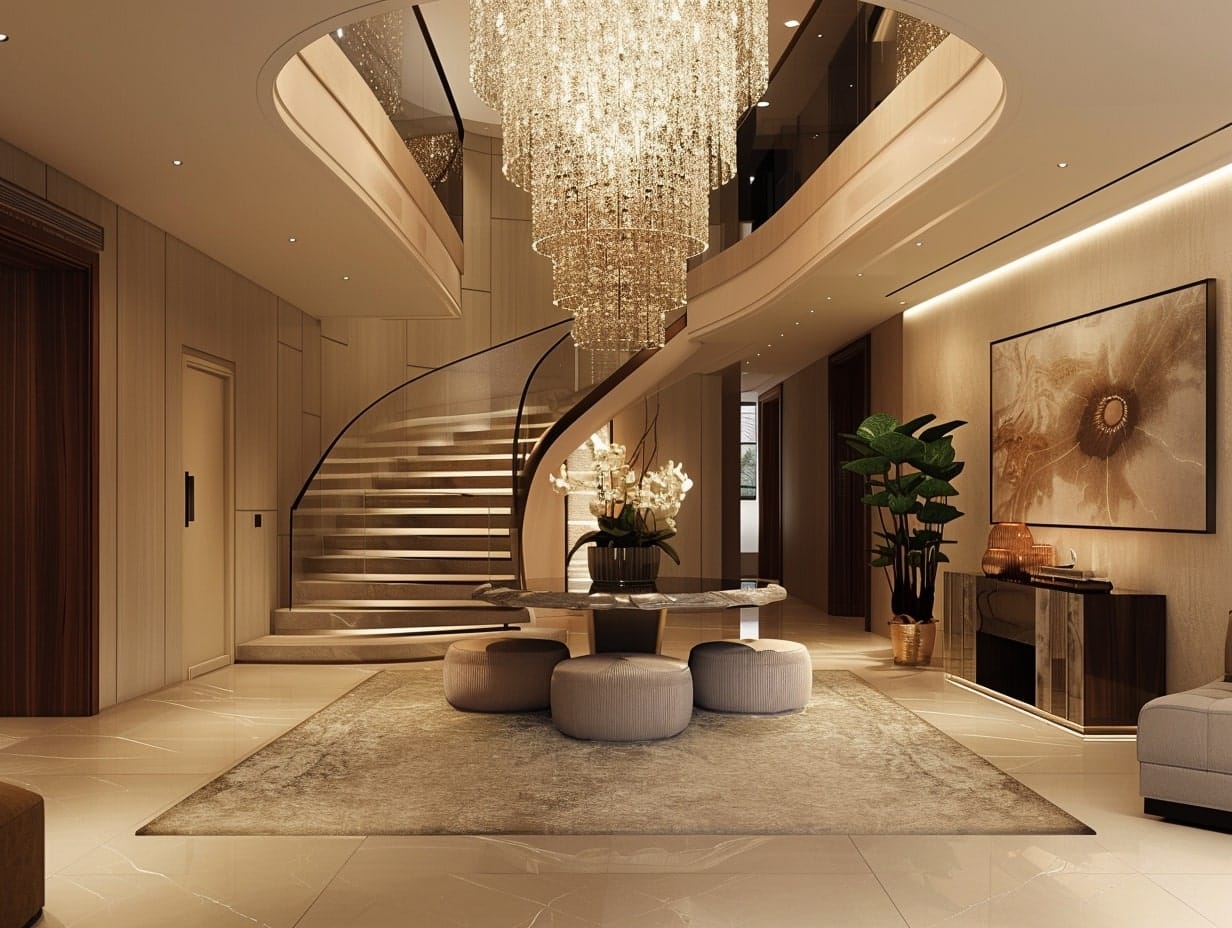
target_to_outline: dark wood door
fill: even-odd
[[[95,266],[73,266],[0,235],[0,591],[0,715],[84,715],[98,712],[96,364],[95,359]]]
[[[782,580],[781,455],[782,388],[777,386],[758,397],[758,493],[759,527],[758,568],[759,576],[767,579]]]
[[[863,492],[862,479],[838,466],[853,454],[839,435],[852,433],[869,414],[871,384],[870,337],[866,336],[829,357],[828,366],[828,410],[830,459],[828,468],[830,496],[827,609],[830,614],[842,616],[864,616],[868,628],[870,608],[868,554],[870,546],[868,509],[861,503]]]

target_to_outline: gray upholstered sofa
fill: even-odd
[[[1225,651],[1225,676],[1204,686],[1151,700],[1141,710],[1138,723],[1137,754],[1140,766],[1140,793],[1144,798],[1144,812],[1174,820],[1232,831],[1232,616],[1230,612]]]

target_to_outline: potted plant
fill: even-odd
[[[592,581],[601,584],[624,585],[651,584],[657,578],[660,549],[679,565],[679,556],[667,541],[676,534],[675,517],[693,483],[680,464],[673,461],[652,469],[645,465],[655,452],[647,450],[647,440],[657,424],[657,414],[627,461],[625,445],[609,443],[599,434],[588,440],[593,455],[594,471],[582,480],[573,479],[563,463],[558,474],[548,475],[553,489],[562,495],[582,488],[593,493],[589,509],[597,518],[598,529],[586,533],[576,540],[566,556],[566,562],[584,545],[594,542],[587,554]]]
[[[945,527],[963,514],[947,501],[959,493],[950,482],[964,469],[964,462],[957,461],[950,433],[966,423],[962,419],[930,426],[937,416],[929,414],[901,424],[892,416],[880,412],[865,419],[854,433],[842,436],[859,457],[842,464],[843,469],[863,477],[867,491],[861,502],[877,511],[880,523],[870,565],[883,568],[890,588],[893,615],[890,624],[895,664],[927,664],[931,659],[936,632],[933,614],[938,564],[949,562],[942,546],[954,543],[944,537]]]

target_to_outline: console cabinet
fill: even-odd
[[[1079,592],[1026,582],[1005,581],[976,574],[948,572],[944,575],[945,667],[947,677],[1031,710],[1085,735],[1135,732],[1138,712],[1147,701],[1165,693],[1165,596],[1132,592]]]

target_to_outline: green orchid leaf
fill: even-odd
[[[566,563],[583,546],[592,541],[599,541],[604,537],[604,533],[600,531],[590,531],[579,537],[571,548],[566,556]]]
[[[921,427],[936,419],[936,414],[927,414],[900,425],[897,427],[896,431],[908,435],[914,435],[915,431]],[[922,440],[928,441],[920,435]]]
[[[926,446],[916,438],[894,431],[873,438],[869,443],[876,452],[893,463],[898,464],[909,462],[915,457],[924,453]]]
[[[934,441],[945,436],[950,432],[963,425],[967,424],[965,420],[953,420],[925,430],[919,437],[923,442],[928,443]]]
[[[857,429],[856,434],[857,439],[870,443],[877,437],[892,432],[898,427],[898,423],[894,416],[883,413],[875,413],[864,420]]]
[[[891,497],[889,492],[884,490],[873,494],[868,494],[862,497],[861,501],[864,505],[872,507],[885,507],[889,506]]]
[[[672,546],[661,540],[655,543],[678,565],[680,564],[680,560],[679,556]]]

